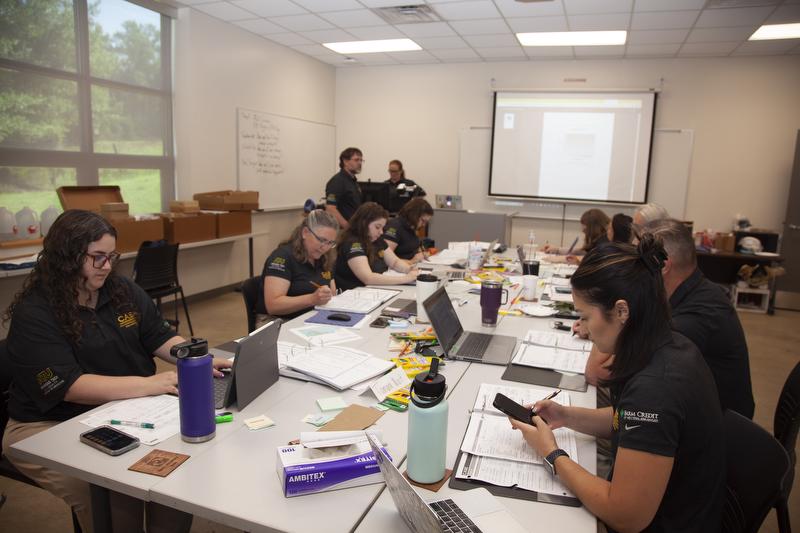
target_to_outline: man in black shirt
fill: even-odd
[[[644,230],[661,238],[669,256],[662,273],[671,308],[673,328],[694,342],[704,357],[714,376],[722,409],[728,408],[752,419],[754,412],[754,403],[749,366],[749,355],[744,333],[737,314],[730,301],[720,287],[708,280],[697,267],[696,256],[693,238],[688,228],[682,222],[672,219],[662,219],[647,224]]]
[[[343,230],[349,228],[349,220],[361,204],[362,200],[361,192],[358,186],[356,175],[361,172],[363,160],[363,153],[357,148],[351,147],[346,149],[340,154],[339,163],[340,171],[329,179],[326,185],[326,210],[334,216]]]

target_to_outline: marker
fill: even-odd
[[[145,422],[141,422],[121,420],[112,419],[110,422],[111,425],[119,425],[149,429],[155,429],[154,423]]]
[[[220,423],[224,423],[231,422],[233,421],[233,417],[232,413],[228,412],[224,412],[219,414],[215,416],[215,423],[219,424]]]

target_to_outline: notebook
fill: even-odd
[[[322,306],[317,306],[316,309],[345,312],[343,313],[357,313],[368,314],[384,303],[388,301],[399,294],[402,290],[394,289],[386,289],[367,287],[358,287],[344,292],[335,296],[326,304]]]

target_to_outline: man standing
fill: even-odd
[[[358,148],[350,147],[342,151],[339,158],[340,171],[328,180],[326,187],[326,210],[334,216],[342,229],[346,229],[350,226],[348,221],[362,203],[361,191],[357,183],[356,175],[361,172],[363,160],[363,154]]]

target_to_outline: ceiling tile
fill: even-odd
[[[212,16],[225,21],[231,21],[251,19],[254,19],[254,14],[239,7],[226,2],[216,2],[218,3],[205,4],[194,6],[194,8],[204,12]]]
[[[478,48],[476,50],[479,55],[484,58],[505,58],[509,59],[528,58],[520,46],[515,46],[513,47],[500,47]]]
[[[784,5],[778,8],[771,14],[767,20],[767,22],[771,24],[784,23],[791,23],[800,22],[800,4],[795,4],[793,5]]]
[[[506,21],[514,33],[527,32],[543,32],[568,31],[567,20],[565,16],[548,16],[546,17],[531,17],[509,18]]]
[[[302,14],[308,13],[305,9],[288,0],[271,0],[267,1],[261,0],[233,0],[231,3],[256,14],[263,17],[269,17]]]
[[[500,34],[498,35],[485,35],[465,36],[464,38],[472,47],[510,47],[517,46],[520,44],[512,34]]]
[[[409,51],[405,52],[389,53],[387,55],[401,63],[405,64],[422,63],[439,63],[440,61],[436,57],[425,51]]]
[[[612,46],[578,46],[574,47],[576,57],[623,57],[625,52],[625,45],[614,45]]]
[[[330,29],[334,26],[317,16],[312,14],[307,14],[303,15],[297,15],[278,17],[272,17],[270,20],[275,23],[294,31],[309,31],[321,29]]]
[[[591,14],[614,13],[628,13],[632,10],[633,0],[563,0],[565,12],[569,15],[576,14]]]
[[[626,56],[630,57],[631,56],[674,56],[680,48],[681,44],[629,44],[626,49]]]
[[[659,12],[633,13],[631,24],[631,29],[639,30],[660,29],[684,29],[693,27],[700,11],[671,11],[667,12]]]
[[[234,22],[232,23],[254,33],[261,35],[265,35],[275,33],[285,33],[286,29],[276,25],[264,19],[254,19],[248,20]]]
[[[554,0],[550,2],[542,2],[522,3],[515,0],[494,0],[501,13],[506,17],[553,16],[564,15],[564,8],[561,0]]]
[[[784,54],[794,49],[800,43],[800,39],[789,39],[785,40],[755,41],[744,42],[736,49],[732,55],[755,55]]]
[[[487,19],[498,18],[502,16],[490,0],[481,0],[477,1],[462,1],[440,4],[434,7],[434,10],[445,19],[450,21],[454,20]]]
[[[382,7],[389,7],[401,5],[406,5],[409,3],[413,4],[416,3],[424,3],[422,2],[404,2],[404,0],[360,0],[360,3],[369,8]]]
[[[337,11],[363,8],[363,5],[356,0],[293,0],[294,3],[298,4],[308,10],[318,13],[329,11]]]
[[[318,15],[334,25],[341,27],[378,26],[386,23],[385,21],[368,9],[359,9],[355,10],[321,13]]]
[[[628,33],[628,44],[679,44],[683,43],[689,32],[688,28],[679,30],[659,30],[637,31],[632,31]]]
[[[616,14],[575,15],[567,15],[570,30],[577,31],[625,30],[629,27],[630,14],[626,13],[620,13]]]
[[[395,26],[409,37],[426,37],[449,36],[456,35],[452,28],[445,22],[431,22],[427,23],[405,24]]]
[[[217,2],[220,0],[180,0],[180,4],[184,5],[185,6],[195,6],[200,4]]]
[[[458,59],[479,59],[479,57],[475,51],[469,48],[464,49],[454,49],[432,50],[429,52],[436,57],[443,60]]]
[[[304,54],[316,57],[330,56],[333,57],[342,57],[342,55],[335,52],[325,47],[320,44],[313,44],[309,45],[303,44],[305,45],[295,45],[290,47],[293,49]]]
[[[407,37],[393,26],[385,25],[383,26],[351,28],[344,28],[350,33],[362,40],[372,40],[387,39],[402,38]]]
[[[760,25],[773,10],[773,7],[768,7],[731,8],[705,9],[697,20],[696,27],[724,27],[747,26],[755,26]]]
[[[400,63],[397,60],[384,53],[369,53],[367,54],[359,54],[352,56],[359,63],[366,65],[391,65]]]
[[[755,30],[751,27],[738,27],[734,28],[697,28],[691,31],[685,42],[729,42],[746,40]]]
[[[276,42],[289,46],[295,45],[308,44],[314,44],[313,42],[295,33],[282,33],[280,34],[274,34],[266,35],[265,37]]]
[[[345,42],[358,40],[359,39],[345,31],[340,29],[330,29],[328,30],[319,30],[304,32],[297,32],[302,36],[313,41],[318,43],[335,42]]]
[[[453,49],[468,48],[469,46],[464,40],[459,37],[423,37],[421,38],[416,38],[413,40],[423,48],[429,50],[434,49],[438,50],[447,49]]]
[[[687,43],[682,46],[679,52],[678,56],[714,56],[727,55],[735,49],[739,43]]]
[[[574,58],[574,52],[573,47],[567,46],[557,46],[555,47],[523,47],[527,56],[531,58],[542,58],[547,57],[552,58],[565,57]]]
[[[692,10],[701,10],[708,0],[635,0],[634,9],[635,12],[657,11]]]
[[[506,33],[510,32],[509,28],[503,19],[488,19],[484,20],[454,21],[450,23],[451,27],[462,36],[469,35],[482,35]]]
[[[345,58],[336,54],[336,56],[318,56],[314,58],[325,63],[333,65],[337,67],[348,67],[361,66],[358,64],[352,64],[345,61]]]

